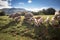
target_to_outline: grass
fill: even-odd
[[[29,37],[21,37],[20,35],[16,35],[15,37],[9,34],[5,33],[0,33],[0,40],[32,40],[34,40]],[[28,38],[29,39],[27,39],[27,38]]]
[[[33,26],[32,26],[28,24],[26,25],[25,23],[22,25],[24,17],[23,15],[21,19],[21,22],[18,23],[14,22],[14,20],[10,18],[7,17],[9,16],[0,16],[0,40],[37,40],[33,37],[35,36],[34,31],[34,30]],[[43,17],[46,19],[47,16],[48,18],[48,15],[37,15]],[[50,18],[54,16],[53,15],[49,15]],[[34,17],[36,17],[35,15]]]

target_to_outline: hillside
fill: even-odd
[[[21,8],[2,8],[4,9],[0,9],[1,12],[1,10],[4,11],[6,13],[10,14],[18,12],[22,12],[27,11],[25,9]]]
[[[38,31],[40,29],[36,30],[35,27],[32,25],[30,25],[23,22],[24,17],[23,15],[20,22],[18,22],[18,23],[14,21],[15,20],[7,17],[9,16],[0,16],[0,40],[37,40],[38,39],[39,40],[37,37],[36,33],[34,31]],[[46,20],[46,18],[48,15],[42,15],[44,16],[40,15],[38,15],[44,17]],[[49,15],[51,17],[49,18],[53,17],[53,15]],[[47,35],[45,36],[47,37]],[[43,25],[43,27],[44,27],[44,26]],[[45,40],[45,39],[44,38],[44,40]],[[49,39],[47,39],[47,40],[48,40]]]

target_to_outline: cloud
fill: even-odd
[[[40,10],[50,8],[48,7],[41,7]]]
[[[28,0],[28,3],[32,3],[32,0]]]
[[[41,9],[37,8],[25,8],[26,10],[31,11],[37,12]]]
[[[44,7],[40,8],[24,8],[29,11],[38,12],[38,11],[43,9],[47,9],[49,7]]]
[[[21,5],[24,5],[24,3],[22,2],[18,3]]]
[[[0,0],[0,9],[5,8],[11,8],[11,6],[9,6],[9,4],[8,0]],[[11,5],[11,4],[10,3],[10,5]]]

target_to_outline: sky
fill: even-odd
[[[0,0],[0,9],[5,8],[23,8],[30,11],[38,11],[44,9],[50,8],[51,7],[57,10],[60,10],[60,0]]]

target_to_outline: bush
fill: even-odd
[[[0,13],[0,16],[4,16],[5,14],[4,10],[3,12],[2,10]]]

